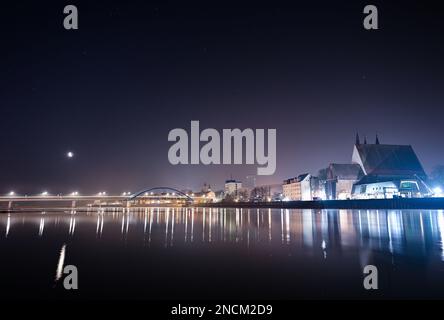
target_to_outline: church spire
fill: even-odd
[[[380,144],[378,136],[378,134],[376,134],[376,137],[375,144],[379,145]]]
[[[356,135],[355,145],[359,145],[360,143],[359,135],[357,132]]]

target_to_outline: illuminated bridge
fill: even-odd
[[[150,206],[187,206],[193,204],[198,197],[193,194],[187,194],[174,188],[166,187],[155,187],[141,190],[135,193],[124,193],[121,195],[107,195],[104,191],[94,195],[80,195],[76,192],[68,195],[52,195],[45,192],[39,195],[18,195],[12,194],[0,197],[0,210],[12,210],[17,209],[54,207],[59,208],[109,207],[127,207]]]

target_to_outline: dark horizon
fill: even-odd
[[[258,177],[258,183],[281,183],[284,179],[308,172],[313,174],[332,163],[350,163],[356,132],[373,144],[377,133],[382,144],[412,145],[427,173],[444,162],[442,135],[444,67],[443,12],[437,4],[412,1],[371,2],[379,9],[379,30],[368,31],[362,27],[364,2],[337,1],[311,4],[287,3],[258,4],[253,8],[247,5],[184,3],[101,1],[97,2],[75,1],[79,11],[79,30],[63,30],[63,7],[69,3],[22,3],[2,5],[0,21],[4,33],[1,86],[0,167],[1,177],[0,192],[36,193],[46,190],[54,193],[107,191],[117,193],[161,185],[197,190],[206,182],[219,190],[230,175],[240,180],[256,172],[257,165],[171,165],[168,161],[168,132],[176,127],[190,131],[190,120],[199,120],[202,128],[254,128],[277,128],[277,169],[274,175]],[[73,158],[66,158],[67,151],[75,152]]]

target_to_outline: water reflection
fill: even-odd
[[[45,217],[44,219],[45,212],[42,212],[42,217],[40,219],[39,231],[38,234],[40,238],[43,234],[44,229],[45,225]]]
[[[76,218],[73,214],[72,216],[71,214],[69,222],[69,227],[68,234],[72,236],[74,235],[75,228],[76,224]]]
[[[104,218],[103,212],[98,212],[97,217],[96,232],[96,236],[100,238],[103,232]]]
[[[8,214],[7,217],[6,227],[5,238],[7,238],[9,233],[10,227],[10,214]]]
[[[208,243],[230,243],[249,247],[253,245],[294,246],[319,252],[327,259],[328,253],[338,249],[357,248],[386,251],[392,254],[427,255],[438,252],[440,260],[444,260],[443,242],[444,238],[444,210],[433,211],[427,210],[322,210],[259,209],[171,208],[145,208],[137,210],[130,210],[106,212],[101,209],[97,211],[60,213],[47,213],[35,214],[29,213],[0,215],[0,225],[4,226],[4,237],[9,239],[28,225],[36,224],[39,237],[43,237],[55,230],[64,230],[69,237],[73,237],[79,222],[83,236],[92,224],[97,239],[105,239],[116,234],[116,225],[123,239],[130,241],[141,239],[146,246],[160,244],[166,248],[181,244]]]

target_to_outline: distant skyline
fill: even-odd
[[[168,132],[175,127],[189,130],[190,120],[199,120],[203,128],[277,128],[277,167],[275,175],[257,177],[257,184],[276,183],[303,173],[315,174],[330,163],[350,163],[356,132],[373,144],[377,132],[382,144],[412,145],[427,173],[444,162],[443,135],[442,130],[444,87],[444,13],[437,4],[409,0],[378,3],[380,30],[366,31],[362,26],[364,1],[326,1],[322,3],[268,3],[255,5],[171,2],[112,1],[102,2],[75,1],[79,11],[79,30],[63,30],[63,3],[38,3],[29,1],[2,5],[0,25],[3,32],[0,116],[3,120],[0,129],[0,192],[38,193],[44,191],[67,193],[77,190],[84,193],[136,191],[151,186],[165,186],[197,190],[206,183],[219,190],[230,176],[242,180],[256,172],[257,165],[202,165],[172,166],[168,160]]]

